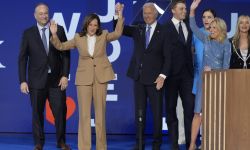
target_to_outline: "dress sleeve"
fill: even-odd
[[[190,20],[190,27],[195,36],[204,43],[208,37],[208,36],[199,29],[196,23],[195,18],[196,17],[190,17],[189,22]]]

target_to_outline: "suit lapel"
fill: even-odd
[[[143,49],[145,49],[146,41],[146,37],[145,32],[146,28],[144,24],[143,27],[139,27],[139,33],[142,44],[143,45]]]
[[[89,52],[88,47],[88,42],[87,35],[81,37],[83,41],[82,44],[82,51],[83,53],[89,55],[87,56],[92,57]]]
[[[176,34],[178,41],[184,45],[185,45],[185,42],[184,44],[180,38],[179,33],[174,24],[172,20],[171,22],[171,25],[173,29],[171,29],[175,32],[173,33]],[[185,24],[186,24],[186,23],[185,22]],[[189,34],[189,33],[188,32],[188,34]]]
[[[49,50],[48,57],[50,55],[52,47],[51,48],[52,44],[50,41],[51,34],[52,36],[50,29],[49,32]],[[58,31],[57,30],[57,32],[58,32]]]
[[[94,49],[93,56],[96,56],[97,53],[99,48],[98,47],[99,44],[98,43],[100,42],[101,36],[100,34],[100,36],[96,36],[96,40]],[[91,56],[91,55],[90,54],[90,56]]]
[[[189,43],[190,43],[191,40],[192,42],[192,33],[189,25],[188,24],[190,23],[186,22],[185,23],[187,28],[188,34],[186,44]]]
[[[38,45],[39,45],[41,50],[46,54],[44,55],[48,55],[46,53],[46,51],[42,42],[42,40],[40,34],[40,33],[37,26],[34,26],[34,37],[38,43]]]
[[[173,22],[171,20],[171,26],[173,29],[171,30],[175,32],[174,33],[179,37],[179,34]]]
[[[250,46],[248,46],[248,49],[247,58],[250,54]]]
[[[154,32],[152,36],[148,46],[146,50],[150,50],[154,42],[158,40],[157,39],[160,33],[160,26],[158,22],[155,28]]]

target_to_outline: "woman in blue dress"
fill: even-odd
[[[194,34],[193,37],[193,45],[195,50],[194,53],[194,79],[192,93],[195,94],[197,93],[197,83],[199,76],[202,72],[202,63],[203,57],[204,45],[202,41],[198,39]],[[209,32],[210,24],[216,16],[216,12],[212,9],[205,9],[202,13],[202,17],[203,27],[200,28],[200,32],[201,31],[206,34],[209,35]]]
[[[194,79],[192,92],[195,96],[197,92],[197,87],[198,81],[203,70],[202,63],[203,57],[204,45],[202,41],[198,39],[194,34],[193,37],[193,45],[195,50],[194,57]],[[202,17],[203,27],[199,30],[207,35],[209,35],[210,24],[216,16],[216,12],[212,9],[205,9],[202,13]],[[193,130],[195,130],[196,135],[195,133],[194,137],[197,137],[199,130],[199,129],[201,122],[201,117],[200,117],[196,120],[195,121],[197,122],[193,122]],[[195,106],[201,106],[200,101],[195,101]],[[196,141],[196,138],[195,139]]]
[[[191,142],[189,149],[190,150],[194,150],[196,146],[195,145],[197,136],[201,122],[201,118],[202,94],[202,72],[205,71],[209,71],[219,69],[228,69],[229,67],[230,60],[231,54],[231,47],[230,43],[227,38],[227,28],[225,22],[221,19],[216,17],[210,24],[209,33],[209,35],[203,32],[197,27],[195,19],[195,11],[199,4],[201,0],[193,0],[193,1],[190,8],[190,25],[191,29],[196,37],[203,42],[204,45],[203,58],[201,65],[201,71],[198,78],[197,85],[197,89],[196,93],[195,102],[194,116],[192,125]]]

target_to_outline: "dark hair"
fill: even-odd
[[[98,36],[102,34],[102,32],[100,20],[99,16],[95,14],[91,14],[87,15],[84,19],[83,24],[83,26],[80,32],[79,33],[80,37],[85,36],[86,36],[87,32],[88,25],[91,24],[89,23],[95,19],[97,20],[98,28],[96,32],[97,37]]]
[[[174,9],[177,4],[180,3],[186,4],[186,1],[184,0],[172,0],[171,7],[171,9]]]
[[[214,19],[216,16],[217,18],[215,10],[209,8],[204,10],[203,9],[202,16],[205,12],[209,12],[213,15]]]

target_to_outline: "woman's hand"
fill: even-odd
[[[211,71],[211,67],[209,66],[205,66],[204,69],[204,71]]]
[[[57,32],[57,22],[56,24],[54,20],[51,20],[50,25],[50,30],[52,35],[55,35]]]
[[[195,11],[201,1],[202,0],[193,0],[193,1],[190,7],[190,15],[191,17],[195,16]]]
[[[123,14],[124,4],[118,2],[115,6],[115,14],[118,15],[119,18],[122,18],[123,16]]]

